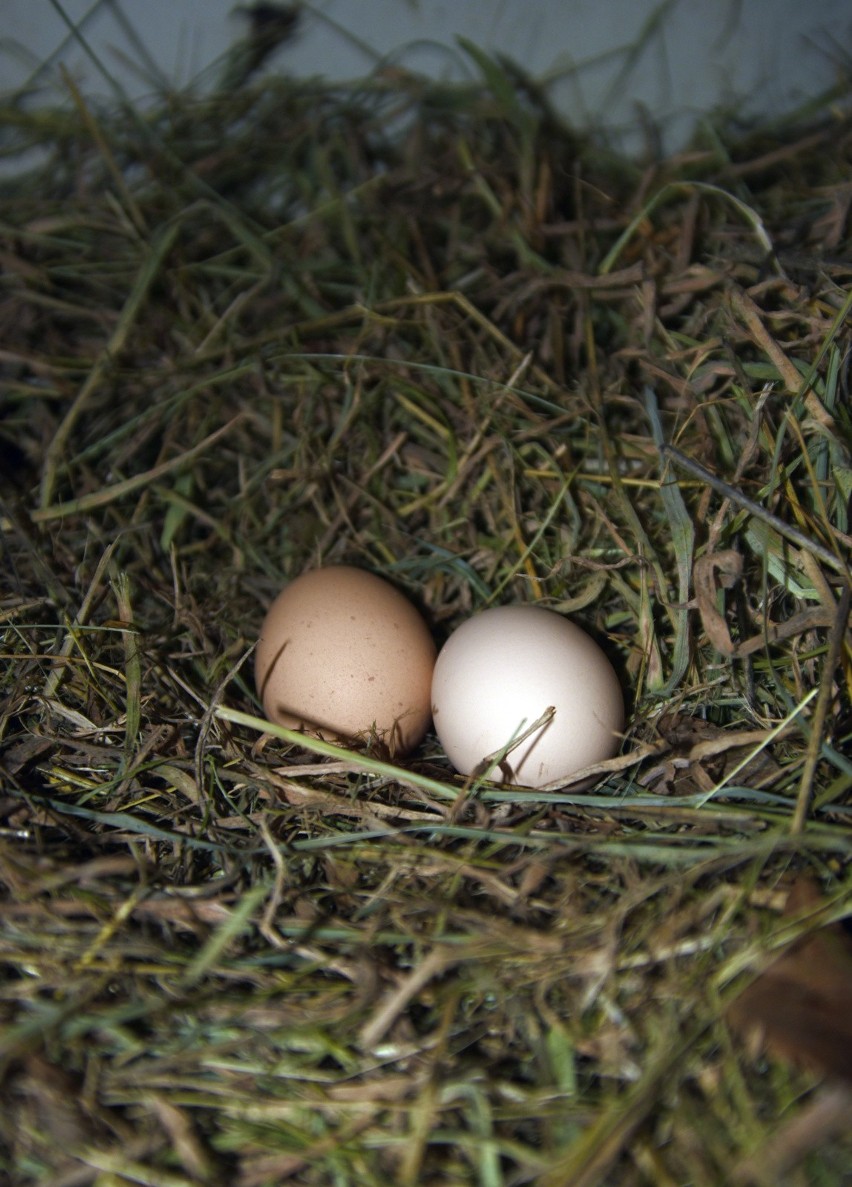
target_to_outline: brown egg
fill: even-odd
[[[408,753],[423,739],[431,719],[430,692],[436,649],[426,624],[415,607],[389,583],[366,571],[346,566],[332,566],[307,572],[290,583],[273,602],[262,625],[255,660],[255,682],[268,719],[289,728],[301,729],[331,741],[381,740],[392,756]]]

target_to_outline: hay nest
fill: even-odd
[[[852,123],[838,101],[782,128],[717,127],[677,157],[638,164],[569,129],[516,71],[483,58],[482,84],[450,88],[395,71],[346,87],[275,80],[206,95],[170,95],[148,109],[6,105],[1,118],[8,153],[37,145],[43,163],[2,183],[2,478],[0,964],[0,1172],[10,1184],[445,1185],[711,1184],[737,1181],[839,1182],[852,1156],[847,1128],[778,1129],[826,1099],[819,1077],[849,1071],[848,989],[831,998],[832,959],[850,903],[850,343]],[[432,736],[405,765],[264,730],[251,676],[251,649],[270,598],[307,566],[352,562],[390,578],[421,606],[439,643],[474,610],[501,602],[536,602],[570,614],[604,643],[625,682],[630,720],[620,756],[600,769],[593,789],[512,790],[455,777]],[[798,937],[811,980],[778,979],[760,1018],[771,1040],[774,1008],[803,1000],[781,1043],[760,1054],[741,1039],[755,1017],[726,1012],[778,951]],[[781,917],[789,886],[806,874],[819,886],[806,911]],[[836,1067],[813,1038],[828,1026]]]

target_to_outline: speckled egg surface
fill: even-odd
[[[352,742],[379,739],[393,757],[407,753],[420,743],[430,724],[430,691],[436,648],[425,622],[413,604],[389,582],[367,571],[347,566],[331,566],[306,572],[286,586],[270,607],[261,628],[255,659],[255,680],[267,719],[290,728],[301,729],[332,741]]]
[[[490,608],[465,621],[449,638],[438,655],[432,681],[432,710],[436,734],[454,767],[464,775],[480,774],[483,761],[522,733],[552,706],[556,710],[551,720],[514,748],[499,767],[492,769],[488,778],[534,788],[570,777],[574,772],[616,754],[624,721],[624,705],[621,687],[612,665],[594,639],[564,616],[540,607],[522,605]]]

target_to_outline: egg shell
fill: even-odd
[[[519,605],[488,609],[467,620],[450,636],[438,655],[432,681],[432,711],[436,735],[454,767],[464,775],[481,774],[481,764],[554,706],[553,718],[510,752],[504,762],[489,773],[491,779],[534,788],[568,778],[577,771],[616,754],[624,724],[624,702],[620,684],[612,665],[595,641],[577,625],[557,613],[540,607]]]
[[[406,754],[422,740],[430,724],[430,687],[437,649],[425,622],[413,604],[390,583],[367,571],[347,566],[331,566],[306,572],[286,586],[271,605],[261,628],[255,659],[256,686],[268,719],[286,727],[307,731],[325,739],[349,744],[359,740],[379,739],[392,756]]]

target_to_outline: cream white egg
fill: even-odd
[[[577,771],[616,754],[624,724],[624,701],[619,679],[604,652],[586,632],[562,615],[537,606],[516,605],[488,609],[467,620],[449,637],[438,655],[432,678],[432,714],[436,734],[453,766],[463,775],[480,774],[485,760],[523,735],[551,707],[551,718],[509,750],[504,760],[489,773],[492,779],[534,788],[568,778]]]

